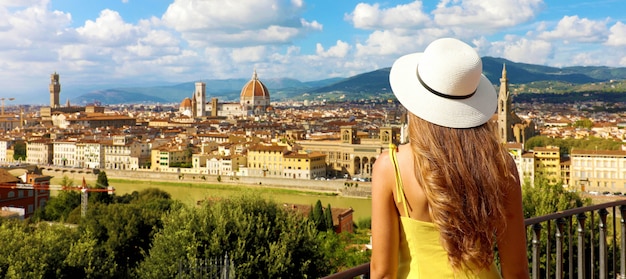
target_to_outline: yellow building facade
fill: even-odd
[[[248,149],[248,158],[247,160],[248,172],[250,176],[269,177],[274,177],[283,178],[283,156],[288,150],[286,146],[272,145],[256,145]]]
[[[325,177],[326,173],[326,164],[325,159],[326,155],[318,152],[309,153],[305,152],[291,152],[284,155],[283,160],[284,171],[283,172],[285,178],[300,179],[313,179],[319,177]]]
[[[187,155],[188,151],[183,148],[173,147],[169,147],[165,146],[151,150],[151,169],[156,170],[160,170],[170,168],[170,167],[182,164],[191,164],[192,157]]]
[[[535,161],[535,170],[536,174],[545,177],[552,184],[556,183],[562,179],[561,172],[560,152],[559,147],[555,146],[548,146],[546,147],[537,147],[533,149],[534,153]]]

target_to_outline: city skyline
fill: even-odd
[[[113,85],[121,87],[177,83],[208,79],[248,78],[254,69],[258,70],[260,79],[288,77],[306,81],[335,77],[346,77],[390,66],[395,59],[404,54],[421,50],[435,38],[450,36],[464,40],[477,49],[480,55],[506,58],[512,61],[552,66],[599,66],[626,67],[626,19],[622,13],[626,4],[620,1],[571,1],[563,2],[530,0],[526,1],[440,1],[331,1],[277,0],[221,2],[192,0],[120,0],[89,2],[70,0],[50,0],[0,1],[0,33],[4,39],[0,44],[1,97],[16,99],[6,104],[47,104],[49,75],[57,71],[61,76],[61,102],[88,91]]]

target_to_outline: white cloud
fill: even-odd
[[[40,42],[44,43],[71,39],[72,35],[68,27],[71,22],[71,17],[69,14],[56,11],[50,11],[42,4],[12,11],[0,7],[0,36],[3,40],[0,40],[0,47],[3,49],[13,49],[36,48],[41,47]]]
[[[168,8],[162,18],[165,25],[181,33],[183,38],[187,39],[195,46],[243,44],[243,45],[287,43],[297,37],[312,31],[318,31],[322,29],[322,25],[315,21],[309,22],[299,16],[305,10],[302,1],[273,0],[208,1],[186,0],[175,0]]]
[[[267,47],[263,46],[256,46],[252,47],[238,48],[232,50],[231,57],[232,60],[237,63],[248,63],[262,61],[266,59],[268,54]]]
[[[484,46],[480,46],[484,49],[486,55],[497,57],[501,57],[515,62],[519,62],[544,65],[553,54],[554,50],[552,44],[546,41],[540,40],[531,40],[514,36],[506,36],[504,41],[494,42],[488,49]]]
[[[370,34],[364,43],[356,43],[356,56],[361,56],[366,59],[370,56],[386,56],[387,59],[395,59],[400,56],[408,53],[417,52],[421,52],[429,43],[438,38],[450,36],[453,31],[449,29],[439,28],[423,28],[415,30],[408,30],[398,29],[375,31]]]
[[[482,32],[488,31],[492,32],[504,28],[514,26],[518,24],[526,22],[532,19],[538,14],[542,7],[543,0],[500,0],[496,1],[486,0],[442,0],[433,12],[435,22],[441,26],[458,26],[463,27],[470,31],[473,28],[483,28]]]
[[[93,44],[107,46],[118,46],[125,45],[135,40],[135,39],[139,34],[139,30],[131,24],[127,23],[126,24],[118,12],[106,9],[101,12],[98,18],[94,21],[90,20],[86,21],[83,27],[77,28],[77,31],[85,42],[89,42],[89,44]]]
[[[538,36],[538,38],[548,40],[562,40],[566,43],[575,42],[595,43],[604,41],[608,34],[608,31],[605,22],[590,20],[586,18],[580,18],[577,16],[564,16],[558,23],[553,31],[545,31]]]
[[[400,5],[386,9],[380,9],[380,5],[377,3],[372,5],[365,3],[358,3],[352,13],[345,16],[346,19],[351,21],[355,28],[375,30],[378,29],[392,29],[394,28],[409,29],[427,25],[430,21],[429,16],[422,11],[423,7],[421,1],[416,1],[408,4]]]
[[[338,40],[335,45],[331,47],[326,51],[325,51],[323,46],[322,45],[318,43],[316,46],[316,54],[321,57],[326,58],[330,57],[341,58],[345,58],[351,48],[350,45],[340,40]]]
[[[578,65],[582,66],[593,65],[600,65],[600,61],[597,56],[596,56],[591,53],[576,53],[571,57],[571,61],[568,62],[571,63],[567,66],[572,65]]]
[[[323,27],[323,25],[316,21],[309,22],[303,19],[301,19],[301,22],[302,26],[307,28],[311,30],[322,31]]]
[[[397,53],[401,52],[403,46],[410,45],[416,39],[411,36],[400,36],[396,33],[387,30],[385,31],[376,31],[371,34],[368,38],[365,44],[356,43],[357,56],[384,55],[388,55]]]
[[[35,5],[40,5],[44,6],[48,4],[50,0],[18,0],[20,1],[12,0],[0,0],[0,7],[29,7]]]
[[[613,46],[626,46],[626,25],[621,22],[618,22],[612,26],[609,31],[610,31],[608,38],[606,42],[606,45]]]

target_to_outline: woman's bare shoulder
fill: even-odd
[[[387,167],[392,165],[388,150],[385,150],[377,157],[375,162],[374,163],[374,168],[387,168]]]

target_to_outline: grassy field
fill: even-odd
[[[279,204],[291,204],[314,205],[319,199],[325,208],[329,203],[334,208],[354,208],[353,219],[355,223],[362,219],[371,218],[371,199],[346,197],[329,192],[301,191],[292,189],[276,188],[232,184],[228,183],[213,183],[162,181],[134,180],[118,179],[109,179],[109,185],[114,187],[116,195],[123,195],[149,188],[157,188],[167,192],[175,199],[180,201],[188,205],[196,205],[198,201],[210,198],[224,198],[247,194],[258,196],[275,202]],[[52,184],[59,184],[62,178],[52,178]],[[86,180],[87,185],[94,185],[95,181]],[[74,181],[75,186],[83,182],[81,181]]]

